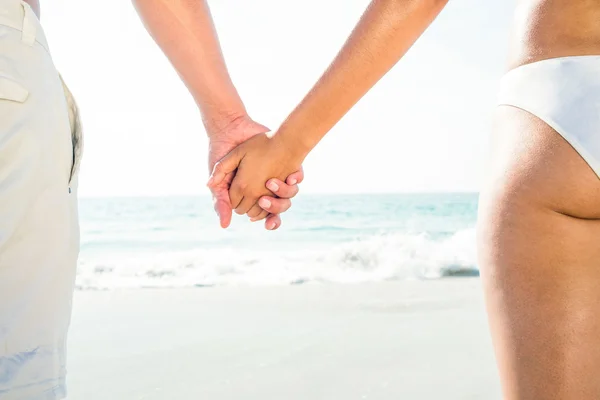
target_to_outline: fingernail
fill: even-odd
[[[256,222],[258,219],[256,217],[252,217],[251,219],[250,217],[250,222]]]
[[[265,198],[261,198],[259,201],[260,208],[267,209],[271,207],[271,201]]]
[[[268,230],[272,230],[276,227],[276,223],[274,222],[272,222],[268,224],[267,228]]]
[[[212,183],[214,179],[212,175],[207,182],[206,185],[206,186],[210,186]]]
[[[267,188],[272,191],[275,192],[279,190],[279,186],[273,181],[269,181],[267,185]]]
[[[289,184],[291,185],[295,185],[297,182],[298,181],[294,178],[292,178],[289,180]]]

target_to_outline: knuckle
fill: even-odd
[[[233,182],[229,189],[229,194],[230,198],[235,197],[241,197],[242,193],[242,191],[237,182]]]
[[[237,187],[238,187],[240,191],[245,192],[248,188],[248,183],[245,181],[241,181],[237,183]]]

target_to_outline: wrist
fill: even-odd
[[[304,140],[303,137],[296,132],[289,129],[282,125],[275,135],[277,139],[284,148],[291,158],[297,160],[302,163],[314,147],[314,146]]]
[[[236,110],[223,111],[207,113],[202,113],[202,121],[208,137],[211,138],[226,136],[232,131],[232,128],[245,122],[250,118],[244,109],[238,109]]]
[[[222,85],[195,90],[189,89],[200,112],[204,126],[209,137],[215,134],[219,134],[226,130],[236,121],[248,117],[245,106],[235,88],[232,84],[229,85]]]

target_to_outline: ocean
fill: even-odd
[[[120,198],[84,198],[80,200],[81,250],[76,283],[79,290],[106,290],[122,288],[159,288],[204,287],[230,285],[286,285],[320,283],[353,283],[416,279],[438,279],[461,276],[477,276],[475,233],[477,209],[477,194],[467,193],[429,194],[299,195],[292,209],[282,216],[283,226],[275,232],[264,231],[263,223],[250,223],[246,217],[234,215],[232,226],[225,231],[220,228],[209,197]]]

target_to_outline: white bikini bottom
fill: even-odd
[[[600,55],[594,56],[579,56],[550,59],[521,66],[507,73],[502,79],[499,96],[499,104],[513,106],[524,110],[538,117],[559,133],[575,149],[600,178]]]

